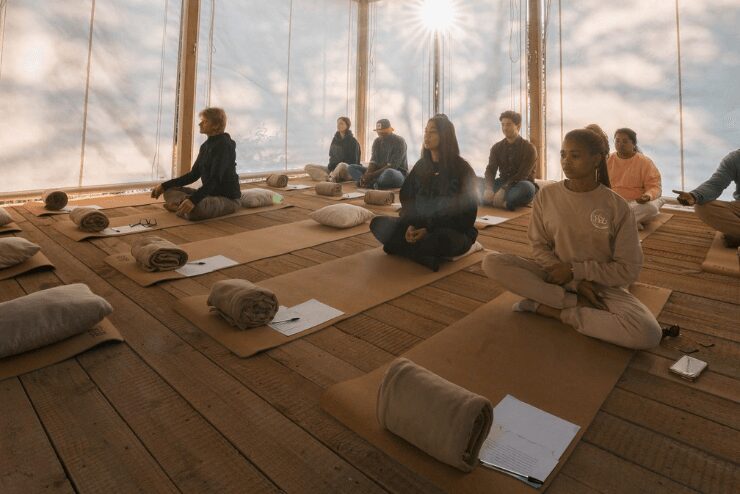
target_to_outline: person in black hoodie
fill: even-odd
[[[200,112],[199,132],[208,135],[207,140],[201,145],[198,155],[190,172],[180,177],[169,180],[155,187],[152,191],[152,197],[157,198],[164,193],[165,208],[189,220],[201,220],[233,213],[240,207],[239,199],[241,194],[236,166],[235,143],[225,131],[227,116],[222,108],[206,108]],[[202,186],[196,190],[186,186],[201,178]]]
[[[386,253],[404,256],[437,271],[443,258],[457,256],[466,253],[476,240],[478,233],[474,225],[477,213],[478,196],[476,175],[471,167],[460,155],[454,126],[445,115],[439,114],[429,120],[424,131],[424,144],[421,159],[415,164],[401,188],[400,199],[402,206],[399,217],[379,216],[373,219],[370,226],[372,232],[383,245]]]
[[[337,131],[332,140],[329,151],[329,162],[328,166],[309,164],[305,166],[305,171],[313,180],[320,181],[324,181],[329,180],[330,175],[336,168],[339,163],[354,164],[360,164],[361,151],[359,143],[354,136],[350,129],[351,125],[351,121],[348,117],[342,116],[337,119]]]

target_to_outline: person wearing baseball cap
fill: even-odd
[[[344,175],[348,178],[357,182],[358,187],[380,189],[392,189],[401,187],[408,173],[407,152],[407,146],[404,139],[396,134],[388,119],[379,119],[376,124],[375,130],[378,135],[372,146],[371,157],[367,167],[357,164],[339,165],[334,173],[338,177]]]

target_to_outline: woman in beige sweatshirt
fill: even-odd
[[[638,278],[643,259],[634,217],[626,201],[610,190],[602,139],[591,130],[579,129],[566,134],[561,151],[561,164],[567,179],[544,187],[535,198],[528,234],[532,248],[534,261],[507,254],[492,253],[484,259],[483,268],[487,275],[509,290],[526,298],[514,306],[514,310],[532,312],[561,320],[583,334],[625,347],[639,349],[650,348],[659,344],[662,332],[657,320],[640,301],[628,292],[627,287]]]

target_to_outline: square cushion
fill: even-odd
[[[247,208],[252,208],[268,206],[282,202],[283,198],[281,195],[269,190],[260,188],[254,188],[242,191],[240,202],[242,207]]]
[[[348,228],[356,226],[368,221],[374,217],[374,213],[360,206],[349,204],[334,204],[322,208],[310,214],[311,218],[321,224],[337,228]]]
[[[37,253],[41,249],[38,245],[20,237],[0,238],[0,269],[4,269],[22,263]]]
[[[3,226],[13,221],[12,217],[10,215],[5,209],[6,208],[0,208],[0,226]]]

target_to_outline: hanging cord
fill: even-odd
[[[351,78],[350,69],[351,71],[351,56],[352,24],[352,15],[354,2],[350,1],[348,4],[348,26],[347,35],[348,39],[347,48],[347,69],[346,75],[347,79],[346,96],[346,110],[345,114],[349,116],[350,114],[350,100]]]
[[[372,89],[372,97],[370,100],[370,106],[371,112],[366,111],[365,120],[365,129],[370,128],[370,116],[372,111],[373,120],[376,116],[376,109],[375,105],[377,84],[376,80],[377,72],[375,66],[375,37],[377,29],[377,11],[376,2],[369,3],[369,23],[370,33],[368,43],[368,67],[369,73],[367,79],[367,83]],[[367,149],[369,132],[366,132],[365,142],[363,144]],[[376,128],[373,125],[372,129]]]
[[[293,0],[291,0],[289,10],[288,41],[288,54],[287,63],[286,86],[285,118],[284,150],[284,154],[285,170],[289,169],[288,168],[288,112],[289,100],[290,78],[291,53],[292,35]]]
[[[681,190],[686,190],[685,187],[684,138],[683,115],[682,86],[682,76],[680,30],[680,15],[679,0],[675,0],[676,24],[676,32],[677,54],[678,85],[679,107],[679,120],[680,142],[680,162],[681,184]]]
[[[2,63],[4,47],[5,20],[6,18],[7,6],[8,0],[0,0],[0,81],[2,76]]]
[[[558,33],[559,37],[558,41],[559,55],[559,75],[560,121],[560,142],[562,143],[564,136],[564,124],[563,79],[563,67],[562,44],[562,1],[558,0]],[[563,174],[562,167],[560,167],[560,179],[563,180]]]
[[[89,29],[88,52],[86,72],[85,93],[83,107],[83,122],[81,148],[79,178],[77,187],[82,187],[84,170],[85,152],[86,143],[87,121],[89,94],[91,63],[93,39],[93,31],[96,0],[92,0],[91,9],[91,13]]]
[[[155,152],[152,160],[151,177],[152,181],[157,180],[160,161],[159,158],[161,126],[162,117],[164,80],[165,64],[167,29],[168,22],[169,0],[165,0],[165,4],[162,35],[160,73],[159,84],[158,105],[157,116],[156,132],[155,147]]]
[[[209,39],[208,43],[209,51],[207,65],[208,76],[205,91],[205,97],[206,107],[211,107],[211,91],[212,79],[213,57],[215,50],[214,41],[215,19],[215,14],[216,0],[211,0],[211,14],[209,30]]]
[[[543,30],[543,71],[544,75],[543,80],[543,94],[542,98],[543,102],[543,122],[547,122],[548,109],[547,98],[547,76],[548,72],[547,59],[548,29],[550,20],[551,6],[551,0],[547,0]],[[548,161],[547,130],[548,126],[544,125],[542,129],[544,148],[544,165],[542,168],[544,172],[544,179],[547,179],[548,175],[548,170],[547,165]]]
[[[521,7],[520,0],[510,0],[510,6],[509,19],[510,23],[509,36],[509,45],[508,47],[510,63],[510,86],[511,108],[515,108],[514,83],[514,66],[520,61],[521,45],[519,35],[519,31],[521,31],[521,25],[519,25],[520,13]],[[514,30],[515,24],[517,27],[517,36],[515,40],[514,36]],[[516,56],[515,56],[514,44],[518,45],[516,49]]]

